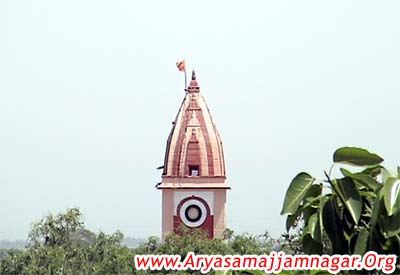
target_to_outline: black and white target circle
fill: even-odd
[[[179,214],[182,221],[186,226],[191,227],[198,227],[202,225],[205,221],[207,217],[207,209],[203,202],[200,201],[196,199],[190,199],[186,201],[185,201],[181,206]]]

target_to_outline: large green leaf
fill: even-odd
[[[345,233],[345,237],[347,240],[351,240],[352,235],[353,235],[356,224],[353,219],[350,213],[347,209],[348,208],[345,208],[340,211],[341,213],[341,217],[343,228]]]
[[[385,231],[385,232],[389,238],[393,237],[400,233],[400,211],[398,211],[390,217],[387,217],[382,225],[382,226]]]
[[[312,239],[322,244],[321,231],[319,220],[319,216],[318,213],[315,213],[309,218],[308,223],[309,232]]]
[[[336,186],[336,188],[344,204],[350,213],[355,223],[356,224],[357,224],[360,218],[362,209],[362,200],[360,195],[357,189],[355,184],[351,178],[347,177],[346,177],[342,179],[338,179],[333,182]]]
[[[368,248],[379,252],[381,249],[380,234],[379,225],[378,223],[379,219],[383,214],[382,209],[384,209],[383,200],[383,190],[382,188],[378,190],[377,195],[374,201],[372,209],[371,220],[371,224],[370,228],[371,232],[369,237],[369,241]]]
[[[374,201],[372,209],[371,220],[371,228],[374,228],[378,222],[379,217],[382,215],[383,215],[382,209],[383,207],[382,203],[383,199],[383,190],[382,188],[378,190],[377,195]]]
[[[300,207],[297,207],[297,209],[295,213],[287,216],[286,225],[286,230],[289,231],[291,227],[301,214],[303,214],[303,216],[306,220],[312,214],[316,212],[316,207],[318,203],[321,198],[322,186],[313,184],[308,189],[304,196]]]
[[[382,168],[385,168],[381,165],[376,165],[374,166],[370,166],[366,168],[360,173],[365,174],[366,174],[371,176],[375,178],[376,177],[382,173]]]
[[[311,186],[306,193],[303,200],[315,198],[319,196],[321,194],[322,190],[322,187],[323,186],[314,184],[315,185],[311,185]]]
[[[368,250],[377,252],[378,253],[383,253],[384,249],[383,249],[386,238],[384,237],[380,231],[379,227],[375,228],[372,228],[371,231],[368,242]]]
[[[309,207],[304,208],[303,206],[303,219],[306,221],[308,221],[310,217],[318,211],[319,210],[315,207],[313,207],[309,206],[311,207]]]
[[[312,238],[310,234],[304,234],[302,238],[302,242],[303,250],[305,254],[322,254],[323,250],[323,248],[322,243],[316,241]]]
[[[343,168],[340,169],[340,170],[342,174],[346,177],[350,177],[351,178],[356,182],[369,189],[371,189],[374,191],[378,189],[381,185],[380,183],[376,181],[373,177],[368,174],[363,173],[354,173],[354,174],[347,170]]]
[[[319,185],[313,184],[308,190],[306,194],[303,199],[302,208],[305,209],[309,207],[316,208],[318,207],[319,200],[321,199],[322,185]]]
[[[399,180],[395,178],[389,177],[384,184],[383,188],[383,192],[384,202],[387,212],[389,216],[392,216],[395,211],[395,208],[398,208],[398,203],[400,195],[400,180]]]
[[[386,182],[389,178],[397,178],[397,176],[391,171],[383,167],[381,169],[382,178],[382,182]]]
[[[315,179],[308,174],[303,172],[297,175],[292,181],[286,193],[285,199],[281,213],[281,215],[286,214],[293,215],[296,211],[308,190],[312,185]]]
[[[365,228],[359,232],[354,250],[354,254],[362,255],[366,252],[368,243],[369,231]]]
[[[336,205],[336,196],[331,196],[325,204],[323,210],[323,225],[326,232],[332,244],[333,253],[344,254],[348,253],[348,244],[344,236],[344,230],[339,216],[336,210],[337,206]]]
[[[333,156],[333,161],[336,163],[341,163],[359,166],[367,166],[376,165],[382,162],[383,160],[381,157],[366,150],[361,148],[353,147],[343,147],[336,150]]]
[[[323,217],[323,210],[326,203],[329,199],[329,197],[328,196],[324,196],[322,197],[321,197],[319,205],[318,218],[320,219],[318,219],[321,232],[321,240],[323,235],[324,230]]]
[[[294,224],[294,223],[298,218],[302,212],[303,211],[303,207],[299,207],[296,212],[292,215],[288,215],[287,217],[286,224],[286,230],[289,231],[290,229]]]

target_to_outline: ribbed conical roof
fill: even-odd
[[[163,177],[187,177],[191,176],[202,177],[225,177],[225,165],[221,139],[213,121],[211,115],[204,99],[200,92],[194,71],[193,70],[192,79],[187,89],[186,94],[175,120],[168,139],[165,157]]]

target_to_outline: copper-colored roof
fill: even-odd
[[[164,164],[163,177],[190,177],[189,173],[190,167],[195,167],[199,169],[199,173],[198,177],[225,177],[225,167],[223,151],[221,139],[217,130],[205,101],[200,91],[195,74],[193,71],[192,79],[187,89],[186,94],[175,120],[172,129],[168,138]]]

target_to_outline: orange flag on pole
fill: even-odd
[[[179,60],[176,64],[176,65],[180,72],[181,71],[186,71],[185,60],[181,60],[180,62]]]

